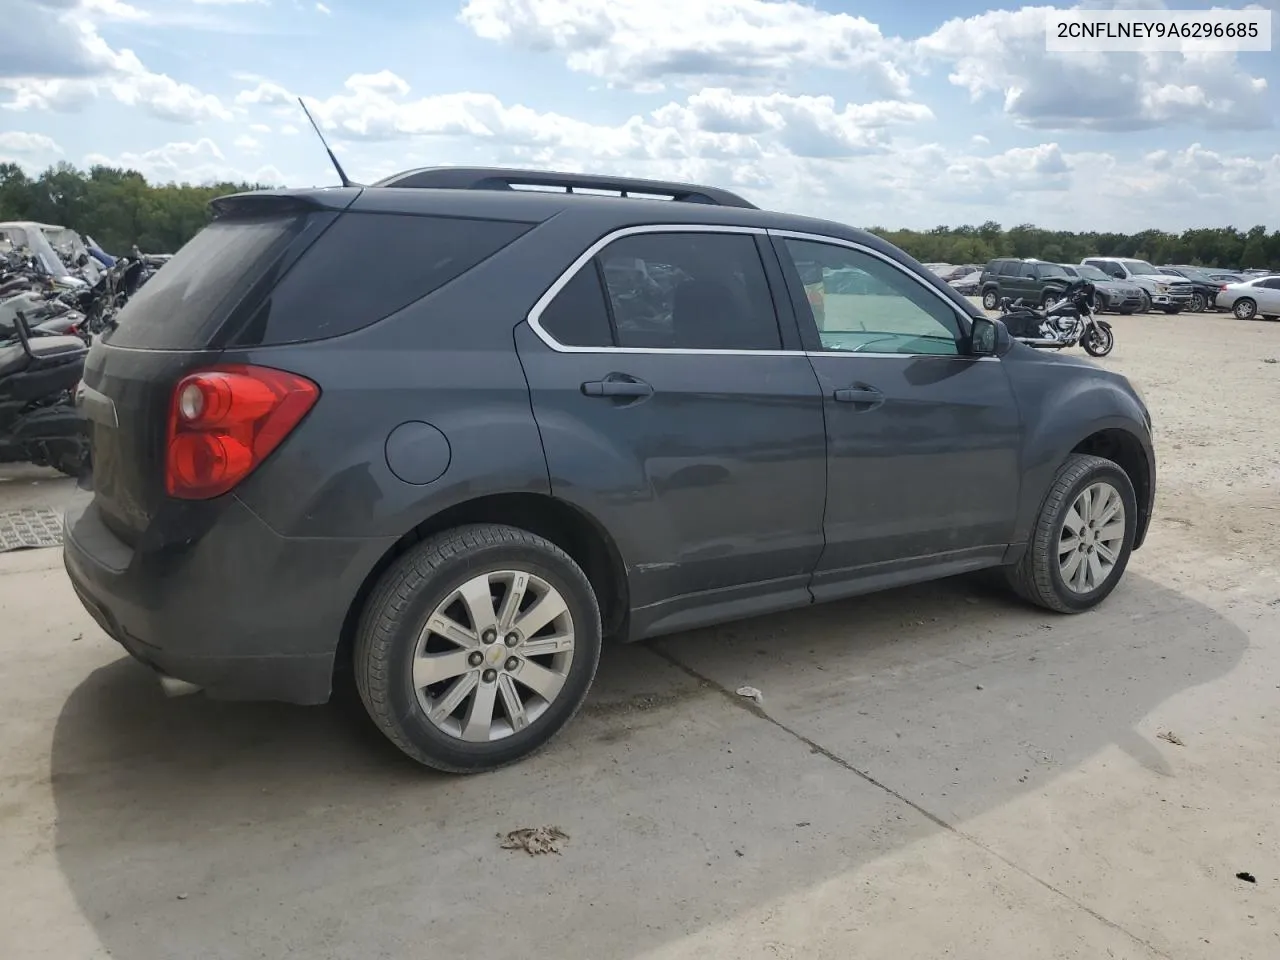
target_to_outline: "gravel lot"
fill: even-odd
[[[0,688],[5,735],[0,743],[0,891],[9,918],[0,928],[0,958],[233,958],[602,957],[865,958],[1275,958],[1280,950],[1280,542],[1280,325],[1214,316],[1112,317],[1118,345],[1104,365],[1127,372],[1145,391],[1156,419],[1161,460],[1156,520],[1123,585],[1100,611],[1074,618],[1047,616],[970,580],[955,580],[692,633],[607,653],[590,706],[551,748],[521,766],[465,780],[423,773],[390,749],[349,704],[313,709],[163,699],[154,680],[101,635],[71,596],[56,549],[0,555]],[[0,508],[62,501],[67,483],[37,470],[0,471]],[[498,833],[553,824],[569,835],[561,854],[536,857],[500,848]],[[759,710],[731,693],[743,683],[764,691]]]

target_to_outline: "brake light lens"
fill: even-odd
[[[195,500],[208,499],[225,494],[249,475],[285,438],[308,413],[320,395],[319,387],[306,377],[273,368],[245,365],[221,365],[189,374],[178,382],[171,397],[166,454],[166,491],[170,497]]]

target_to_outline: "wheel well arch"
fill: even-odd
[[[1149,506],[1151,499],[1152,470],[1140,440],[1127,430],[1113,427],[1099,430],[1091,434],[1075,446],[1071,452],[1101,457],[1117,464],[1129,478],[1134,488],[1140,511],[1140,520],[1135,548],[1140,545],[1150,519]]]
[[[629,592],[625,564],[614,540],[597,520],[578,508],[549,495],[530,493],[513,493],[483,496],[456,504],[431,516],[408,531],[386,551],[366,576],[351,602],[342,625],[334,665],[335,672],[348,669],[356,631],[363,608],[378,581],[395,560],[414,545],[444,530],[475,523],[499,523],[521,528],[550,541],[565,551],[580,566],[595,590],[601,611],[603,634],[608,637],[624,634],[629,612]]]

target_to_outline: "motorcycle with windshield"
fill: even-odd
[[[1047,304],[1043,310],[1005,297],[1001,302],[1002,320],[1014,338],[1032,347],[1044,349],[1063,349],[1080,345],[1092,357],[1105,357],[1114,348],[1114,335],[1110,324],[1095,317],[1093,310],[1095,287],[1085,278],[1076,278],[1067,287],[1059,300]]]
[[[13,338],[0,342],[0,463],[26,462],[53,467],[70,476],[79,476],[88,469],[90,462],[88,423],[76,408],[76,391],[81,380],[88,347],[79,336],[35,335],[23,311],[16,310],[13,319]]]

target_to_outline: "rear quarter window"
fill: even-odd
[[[396,214],[347,212],[336,221],[245,320],[231,340],[238,346],[286,344],[335,337],[369,326],[433,292],[473,268],[531,229],[532,223]]]

